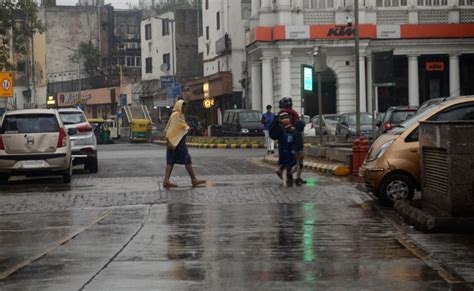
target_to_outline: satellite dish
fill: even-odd
[[[162,65],[161,63],[160,70],[165,73],[169,71],[170,67],[168,63],[163,63]]]

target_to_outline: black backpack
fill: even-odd
[[[272,122],[269,129],[269,134],[270,138],[274,140],[278,140],[280,137],[282,131],[280,125],[278,116],[276,116]]]

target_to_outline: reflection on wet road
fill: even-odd
[[[159,177],[120,177],[76,178],[70,188],[56,187],[56,191],[49,192],[45,187],[55,187],[44,184],[36,193],[31,185],[20,186],[24,191],[16,192],[13,186],[8,187],[0,196],[6,204],[17,207],[0,206],[0,275],[18,269],[0,282],[0,290],[351,290],[447,290],[453,287],[436,271],[399,242],[400,231],[368,205],[373,202],[350,182],[329,177],[306,173],[316,183],[300,188],[285,188],[271,170],[254,166],[254,171],[262,174],[236,175],[232,171],[215,176],[203,176],[212,179],[207,188],[191,188],[186,177],[174,178],[182,187],[172,191],[162,190]],[[242,158],[242,163],[248,163],[247,158]]]

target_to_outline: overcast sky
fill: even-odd
[[[127,3],[131,3],[133,5],[138,5],[139,0],[105,0],[105,4],[109,4],[110,3],[115,8],[128,8]],[[76,5],[78,1],[76,0],[57,0],[56,3],[58,5]]]

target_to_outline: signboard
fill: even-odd
[[[164,107],[169,106],[169,101],[168,103],[167,96],[165,95],[160,95],[158,96],[154,96],[153,101],[154,108],[155,107]]]
[[[181,96],[181,86],[178,84],[172,84],[172,86],[168,87],[168,93],[167,91],[168,98],[176,98]]]
[[[309,26],[286,26],[285,29],[285,35],[286,39],[309,39],[310,37],[310,30]]]
[[[203,97],[205,98],[209,98],[209,83],[207,82],[203,84]]]
[[[127,94],[121,94],[120,97],[120,106],[127,106]]]
[[[172,86],[175,82],[175,77],[173,76],[161,76],[160,79],[160,84],[161,88],[168,88]]]
[[[313,67],[304,65],[303,68],[303,87],[304,91],[313,91]]]
[[[203,100],[203,106],[205,109],[209,109],[214,106],[215,103],[214,98],[207,98]]]
[[[13,73],[11,72],[0,72],[0,98],[6,98],[13,97],[14,94],[13,89]]]
[[[393,61],[393,51],[389,50],[387,51],[373,52],[373,78],[374,86],[382,87],[382,84],[387,85],[389,84],[393,87],[395,81],[394,77],[393,66],[394,68]]]
[[[400,25],[377,25],[377,39],[400,39],[401,37],[401,30]]]
[[[444,62],[440,61],[438,62],[426,62],[426,71],[436,72],[437,71],[444,71],[445,69],[445,67]]]
[[[56,104],[56,100],[55,100],[54,96],[48,96],[47,103],[48,106],[55,106]]]

